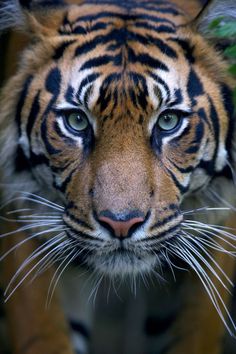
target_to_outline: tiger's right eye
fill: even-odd
[[[66,113],[65,115],[65,119],[67,127],[75,133],[79,133],[87,129],[89,125],[89,122],[86,115],[84,111],[80,110],[76,110],[76,111]]]

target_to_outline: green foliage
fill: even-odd
[[[219,42],[220,40],[227,41],[229,43],[224,51],[224,53],[225,57],[229,59],[229,63],[230,63],[229,69],[228,69],[231,75],[236,78],[236,20],[232,20],[228,21],[221,17],[214,20],[212,22],[209,27],[214,37],[219,38]],[[236,87],[233,94],[233,96],[235,107],[235,111],[236,109]]]

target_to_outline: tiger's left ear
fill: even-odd
[[[0,0],[0,30],[13,29],[19,30],[32,37],[36,37],[49,36],[58,33],[58,29],[62,23],[67,9],[69,5],[62,0]]]
[[[58,32],[58,29],[63,20],[64,14],[67,7],[66,3],[62,0],[29,0],[18,0],[25,19],[24,23],[26,31],[30,34],[34,36],[48,36],[52,35],[56,32]]]
[[[208,37],[212,38],[213,36],[212,32],[210,29],[210,25],[212,21],[218,18],[222,18],[223,22],[230,21],[236,21],[236,0],[209,0],[200,12],[194,21],[194,25],[198,32],[200,32],[204,37]]]

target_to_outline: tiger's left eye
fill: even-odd
[[[158,126],[160,130],[165,131],[170,131],[176,128],[178,125],[180,121],[180,117],[175,113],[169,112],[168,114],[167,112],[160,115],[158,120],[157,122],[157,126]]]
[[[75,132],[81,132],[85,130],[88,127],[89,123],[86,114],[81,110],[77,110],[79,111],[71,112],[65,115],[65,119],[68,126],[71,129]]]

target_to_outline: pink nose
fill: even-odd
[[[142,217],[135,217],[130,219],[126,221],[117,221],[105,216],[100,216],[99,215],[98,220],[103,223],[105,227],[107,226],[112,229],[116,237],[123,238],[128,237],[130,229],[134,226],[139,226],[144,220],[144,218]]]

